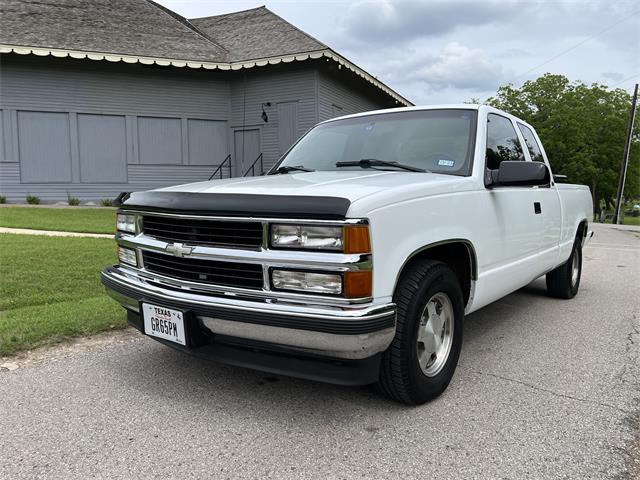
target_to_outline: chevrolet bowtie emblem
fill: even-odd
[[[165,250],[170,253],[178,257],[186,256],[191,254],[193,250],[193,247],[183,245],[182,243],[174,243],[166,246]]]

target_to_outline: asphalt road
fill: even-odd
[[[591,247],[586,248],[582,288],[574,301],[548,299],[541,280],[468,317],[460,365],[448,390],[437,401],[412,409],[380,398],[365,388],[345,388],[286,378],[273,378],[257,372],[197,360],[137,335],[132,340],[107,342],[91,348],[26,364],[16,370],[0,372],[0,479],[39,478],[371,478],[633,478],[637,473],[626,470],[640,462],[627,454],[637,448],[640,363],[640,233],[599,226]]]

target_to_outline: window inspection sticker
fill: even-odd
[[[438,166],[452,167],[455,165],[455,161],[453,160],[449,160],[442,159],[438,160]]]

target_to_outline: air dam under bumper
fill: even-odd
[[[188,311],[194,315],[201,330],[210,337],[245,342],[246,346],[267,345],[280,355],[285,354],[308,356],[326,360],[357,361],[374,357],[388,347],[394,337],[396,310],[394,304],[344,308],[297,305],[246,300],[230,297],[210,296],[166,288],[157,283],[148,281],[125,269],[115,266],[104,269],[101,279],[109,295],[131,312],[130,318],[139,316],[139,305],[140,301]],[[214,342],[205,348],[193,348],[191,353],[203,353],[210,350],[214,359],[226,361],[215,354]],[[228,362],[270,371],[275,370],[245,362]],[[312,379],[318,376],[281,371]],[[135,325],[135,319],[132,324],[141,330],[142,324]],[[320,380],[331,381],[331,378],[315,378]],[[337,383],[359,383],[338,381]]]

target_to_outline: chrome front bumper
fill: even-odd
[[[348,306],[308,305],[286,303],[277,298],[259,300],[242,298],[234,294],[215,296],[169,288],[139,275],[134,271],[116,266],[103,270],[101,279],[109,295],[130,311],[138,314],[141,300],[163,306],[187,310],[193,313],[203,328],[214,334],[270,344],[291,350],[330,358],[355,360],[368,358],[387,349],[395,334],[396,306],[392,303],[380,305],[369,304]]]

